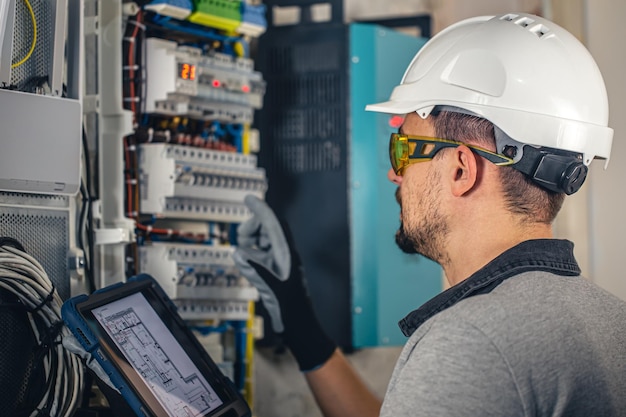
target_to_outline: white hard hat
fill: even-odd
[[[427,117],[435,107],[458,108],[477,115],[490,121],[509,137],[523,144],[552,148],[582,154],[584,164],[588,165],[594,157],[609,160],[614,129],[608,127],[608,102],[606,90],[600,71],[587,49],[571,34],[551,21],[532,15],[519,13],[467,19],[450,26],[433,37],[415,56],[406,71],[400,85],[394,88],[389,101],[368,105],[365,110],[394,114],[416,112],[422,117]]]

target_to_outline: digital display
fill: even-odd
[[[196,79],[196,65],[188,63],[179,63],[178,66],[178,77],[184,80],[190,80],[192,81]]]

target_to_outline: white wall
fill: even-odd
[[[626,119],[626,48],[622,45],[626,35],[623,19],[626,14],[626,3],[622,0],[585,0],[585,40],[588,47],[602,71],[609,95],[610,115],[609,125],[614,128],[615,132],[610,164],[606,172],[600,163],[593,165],[590,175],[589,198],[589,229],[590,279],[622,298],[626,300],[626,278],[621,264],[624,258],[626,227],[626,188],[624,180],[626,180]]]
[[[344,12],[346,20],[350,21],[366,19],[378,19],[388,17],[408,16],[423,13],[431,13],[433,20],[433,34],[453,23],[468,17],[518,11],[537,13],[541,11],[541,0],[416,0],[344,0]]]

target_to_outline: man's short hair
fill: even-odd
[[[510,166],[503,166],[499,168],[501,184],[507,207],[513,214],[520,215],[530,222],[536,222],[550,224],[554,221],[564,201],[565,194],[553,192],[543,188],[533,182],[529,177]],[[494,127],[492,123],[485,119],[476,116],[455,112],[441,111],[433,114],[435,133],[438,137],[477,145],[493,151],[496,150]]]

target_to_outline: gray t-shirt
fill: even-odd
[[[626,303],[579,276],[560,276],[548,272],[532,271],[508,278],[489,293],[477,295],[462,300],[430,318],[412,334],[402,352],[392,376],[381,412],[384,417],[419,416],[536,416],[601,417],[626,416]]]

